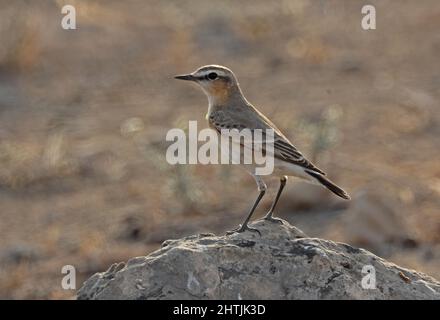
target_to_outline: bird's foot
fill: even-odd
[[[283,220],[278,218],[275,218],[271,215],[273,214],[267,214],[267,215],[263,217],[263,220],[269,221],[274,223],[283,224]]]
[[[231,235],[235,233],[241,233],[247,231],[255,232],[259,234],[261,237],[261,235],[260,231],[254,228],[250,227],[246,224],[242,225],[240,225],[235,229],[226,232],[226,235]]]

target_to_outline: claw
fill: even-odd
[[[261,237],[261,234],[259,230],[250,227],[246,224],[247,225],[240,225],[235,229],[226,232],[226,235],[231,235],[235,233],[241,233],[247,231],[255,232],[259,234]]]

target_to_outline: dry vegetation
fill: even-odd
[[[78,268],[78,285],[93,272],[105,270],[112,262],[151,252],[165,239],[205,231],[223,232],[240,222],[256,194],[254,180],[238,168],[223,166],[196,166],[172,167],[165,162],[165,132],[172,127],[185,127],[189,120],[204,121],[207,101],[200,91],[172,79],[173,74],[190,71],[201,65],[212,63],[227,65],[235,71],[248,98],[273,120],[295,143],[353,195],[353,201],[348,206],[321,188],[290,181],[277,213],[311,235],[362,246],[394,262],[440,278],[440,167],[439,162],[440,136],[440,4],[437,0],[416,1],[371,1],[378,10],[378,30],[365,32],[360,27],[360,11],[363,1],[226,1],[214,4],[206,1],[68,1],[76,6],[78,30],[65,32],[60,26],[62,1],[2,1],[0,7],[0,298],[70,298],[75,292],[61,290],[61,266],[71,264]],[[262,215],[274,194],[277,181],[270,181],[271,191],[257,214]]]

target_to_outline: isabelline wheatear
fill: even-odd
[[[282,221],[273,217],[274,210],[289,176],[295,176],[313,183],[317,183],[325,187],[343,199],[350,200],[349,195],[341,188],[328,179],[325,173],[305,158],[301,152],[290,142],[272,122],[247,101],[242,92],[234,73],[228,68],[217,65],[208,65],[200,68],[190,74],[176,76],[175,79],[194,81],[200,86],[208,97],[209,105],[206,117],[211,128],[215,130],[218,134],[222,134],[222,129],[248,129],[252,130],[259,129],[264,130],[273,129],[274,133],[274,170],[272,175],[280,178],[280,186],[270,209],[263,219],[271,221]],[[259,194],[244,222],[236,229],[230,232],[259,231],[248,226],[248,222],[265,193],[267,187],[261,176],[251,172],[257,183]]]

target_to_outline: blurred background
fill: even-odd
[[[413,1],[311,1],[303,0],[267,1],[93,1],[12,1],[0,0],[0,299],[70,299],[76,291],[61,289],[61,267],[68,264],[77,268],[77,288],[93,273],[106,270],[112,263],[154,251],[164,240],[204,232],[223,233],[240,223],[257,195],[255,182],[246,172],[236,166],[204,165],[171,166],[165,160],[165,134],[171,128],[186,128],[190,119],[205,125],[207,99],[195,85],[174,81],[172,75],[190,72],[204,64],[223,64],[234,70],[248,99],[275,122],[306,156],[314,160],[335,181],[351,193],[353,200],[349,203],[341,201],[325,189],[290,179],[276,214],[302,229],[306,234],[363,247],[393,262],[440,278],[440,138],[440,4],[437,0]],[[361,7],[366,4],[374,4],[377,11],[377,30],[361,30]],[[66,3],[76,7],[77,30],[63,30],[61,9]],[[255,216],[262,216],[268,209],[278,186],[278,180],[268,180],[269,191]]]

